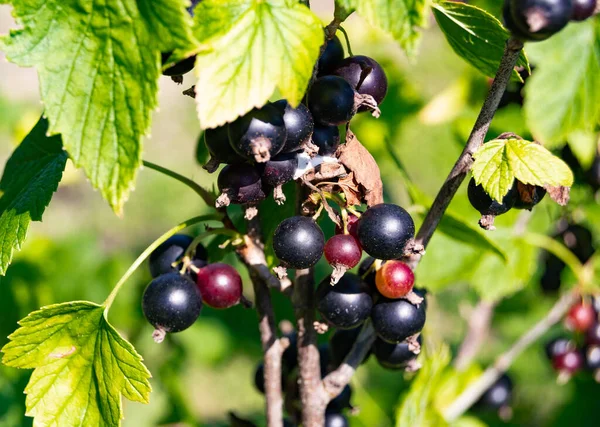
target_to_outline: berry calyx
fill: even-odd
[[[314,122],[311,114],[307,107],[303,104],[299,104],[296,108],[292,108],[290,104],[284,99],[272,103],[272,105],[278,108],[282,113],[285,126],[287,133],[287,139],[280,153],[290,153],[300,151],[305,144],[310,142],[314,127]]]
[[[285,202],[286,198],[283,192],[282,185],[292,180],[298,166],[298,159],[295,153],[286,153],[278,155],[265,163],[262,173],[262,182],[274,188],[273,196],[277,204],[282,204]]]
[[[202,268],[197,272],[196,283],[205,303],[212,308],[223,309],[237,305],[242,297],[243,286],[242,285],[242,280],[238,272],[232,266],[222,263],[214,263]]]
[[[580,302],[572,306],[567,314],[565,321],[566,326],[570,329],[575,330],[580,332],[584,332],[597,322],[597,315],[592,306],[584,302]]]
[[[385,297],[391,299],[397,299],[405,296],[412,290],[414,283],[414,273],[408,265],[400,261],[391,260],[385,263],[376,273],[376,286],[379,292]]]
[[[335,69],[332,74],[342,77],[353,87],[355,91],[362,95],[368,95],[372,96],[377,104],[381,104],[387,93],[388,85],[387,78],[381,65],[371,58],[363,55],[358,55],[344,59]],[[365,107],[361,107],[358,111],[365,111]]]
[[[337,283],[347,270],[356,266],[360,261],[362,255],[362,251],[358,243],[354,237],[350,235],[338,234],[329,239],[326,243],[324,249],[324,254],[328,263],[335,269],[331,276],[332,284]]]
[[[199,316],[202,306],[202,298],[194,283],[187,277],[175,272],[164,274],[152,280],[145,290],[142,299],[142,309],[145,317],[156,329],[153,337],[156,342],[163,342],[166,333],[180,332],[190,327]]]
[[[210,155],[210,160],[202,167],[210,173],[214,172],[221,163],[230,164],[242,163],[247,160],[235,152],[229,143],[228,129],[228,125],[224,125],[213,129],[206,129],[204,133],[204,142]]]
[[[340,134],[337,126],[324,126],[316,125],[314,128],[312,138],[312,142],[318,149],[318,154],[324,156],[329,156],[334,155],[340,143]]]
[[[323,254],[325,243],[323,232],[312,218],[300,216],[296,216],[286,219],[279,224],[274,233],[273,240],[273,247],[276,257],[287,267],[295,269],[303,269],[312,267],[317,263]]]
[[[149,266],[150,272],[153,278],[157,277],[163,274],[177,271],[181,266],[178,264],[188,247],[194,241],[191,236],[180,234],[175,234],[160,245],[152,252],[149,258]],[[193,259],[207,260],[207,253],[205,248],[200,243],[196,248],[193,255]]]
[[[497,410],[510,405],[512,398],[513,385],[512,381],[508,375],[503,374],[481,397],[475,406],[485,409]]]
[[[580,351],[576,349],[572,349],[562,354],[555,356],[552,361],[554,369],[558,371],[563,374],[571,375],[577,372],[583,367],[584,363],[584,359]]]
[[[349,122],[356,112],[355,101],[355,91],[347,81],[340,77],[336,76],[325,76],[316,80],[308,92],[308,107],[313,116],[315,122],[323,126],[337,126],[345,124]]]
[[[370,207],[362,214],[358,224],[358,234],[359,242],[364,250],[368,254],[377,259],[387,260],[399,258],[403,255],[406,244],[414,237],[415,228],[413,220],[406,210],[399,206],[391,204],[381,204]]]
[[[335,286],[331,286],[331,277],[326,277],[319,285],[316,292],[317,309],[323,318],[330,324],[340,329],[350,329],[355,328],[360,325],[369,317],[373,304],[370,287],[357,276],[348,272],[339,281]]]
[[[393,343],[389,343],[378,337],[373,344],[373,352],[379,363],[383,368],[394,370],[404,369],[407,367],[408,363],[416,359],[418,355],[412,351],[408,342]],[[421,336],[418,337],[419,343],[421,342]]]
[[[563,29],[567,25],[573,14],[573,5],[572,0],[505,0],[505,19],[507,27],[514,35],[525,40],[538,41],[546,39]]]
[[[484,190],[482,185],[477,185],[473,177],[468,184],[468,198],[471,204],[482,216],[479,222],[480,226],[485,229],[493,230],[494,217],[501,215],[509,211],[514,206],[517,196],[515,186],[513,186],[503,198],[502,203],[500,203],[490,197]]]
[[[234,164],[225,166],[220,172],[217,181],[217,185],[222,194],[217,198],[216,205],[217,209],[232,204],[247,204],[257,202],[266,198],[260,175],[256,168],[248,164],[242,163],[240,164]]]
[[[387,299],[383,299],[374,304],[371,316],[374,328],[378,336],[385,341],[392,343],[399,343],[416,334],[422,330],[426,320],[425,305],[423,302],[417,306],[403,299],[393,300]]]
[[[596,9],[597,5],[597,0],[572,0],[573,6],[573,11],[570,19],[573,21],[583,21],[591,17],[594,13]]]
[[[336,35],[331,39],[326,41],[325,47],[318,61],[318,75],[320,76],[328,74],[344,59],[344,50],[342,44],[340,40]]]
[[[229,140],[232,148],[239,154],[245,158],[251,160],[261,163],[268,161],[273,156],[279,153],[283,148],[287,138],[287,131],[283,117],[284,113],[278,108],[270,104],[268,104],[259,109],[254,109],[248,113],[229,125]]]

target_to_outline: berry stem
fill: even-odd
[[[210,214],[208,215],[203,215],[191,218],[181,223],[167,231],[153,242],[142,252],[116,284],[106,300],[103,304],[105,310],[104,312],[106,317],[118,293],[124,284],[132,275],[137,269],[150,255],[155,249],[171,237],[180,231],[190,226],[203,222],[211,220],[221,220],[222,216],[219,214]]]
[[[223,235],[230,236],[234,240],[236,239],[241,240],[241,235],[237,231],[225,228],[219,227],[221,228],[214,228],[206,231],[196,236],[187,248],[184,256],[191,258],[196,247],[200,243],[206,238],[213,235]]]
[[[348,35],[346,31],[343,27],[339,26],[339,31],[341,31],[344,36],[345,39],[348,52],[348,54],[350,57],[354,56],[352,50],[350,41]]]

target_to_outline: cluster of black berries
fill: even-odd
[[[600,324],[599,320],[600,306],[600,297],[596,296],[582,298],[584,299],[571,307],[565,319],[565,325],[568,330],[573,332],[572,336],[562,335],[553,339],[546,344],[546,356],[551,360],[553,367],[559,374],[559,381],[563,382],[584,368],[593,374],[596,381],[600,382]]]
[[[525,184],[515,179],[512,187],[503,198],[501,202],[494,200],[486,193],[481,184],[477,185],[473,177],[468,184],[468,197],[471,204],[482,215],[479,223],[482,228],[489,230],[494,230],[494,218],[507,212],[511,209],[524,209],[531,210],[546,196],[546,191],[543,187]]]
[[[179,332],[190,327],[199,316],[203,303],[213,308],[222,309],[231,307],[245,300],[242,294],[242,279],[236,270],[229,265],[221,263],[208,263],[207,251],[200,243],[194,248],[191,254],[187,256],[194,239],[186,235],[178,234],[171,237],[151,253],[149,260],[150,271],[153,279],[144,291],[142,303],[142,307],[145,317],[155,328],[154,338],[158,343],[163,340],[166,333]]]
[[[505,24],[514,36],[526,41],[540,41],[548,38],[561,30],[571,21],[582,21],[591,17],[595,12],[597,5],[597,0],[505,0],[503,14]]]
[[[501,419],[506,420],[510,419],[512,416],[512,411],[511,404],[513,396],[513,383],[511,379],[507,374],[503,374],[490,388],[488,388],[478,401],[474,404],[473,409],[480,411],[492,411],[497,413]]]

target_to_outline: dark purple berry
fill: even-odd
[[[546,344],[545,348],[546,356],[551,360],[558,356],[567,352],[571,350],[575,349],[575,345],[573,341],[568,338],[564,337],[558,337],[551,340]]]
[[[477,185],[474,178],[472,178],[469,183],[468,188],[468,198],[472,206],[484,216],[491,216],[493,217],[501,215],[509,211],[515,204],[517,196],[516,188],[514,185],[503,198],[502,203],[500,203],[492,199],[485,191],[482,185]]]
[[[342,44],[340,40],[336,35],[331,40],[327,40],[326,43],[325,48],[318,61],[318,75],[321,76],[328,74],[344,59],[344,50]]]
[[[345,124],[349,122],[356,112],[355,103],[355,92],[351,85],[342,78],[337,76],[325,76],[316,80],[308,92],[308,106],[313,116],[315,122],[323,126],[336,126]]]
[[[181,76],[187,73],[193,69],[195,65],[196,55],[186,58],[179,62],[173,65],[162,72],[166,76]],[[168,62],[172,52],[161,53],[162,64],[164,65]]]
[[[362,95],[371,95],[379,105],[385,97],[387,92],[388,86],[387,78],[383,69],[375,60],[367,56],[357,55],[343,60],[335,69],[331,74],[344,78],[352,87],[357,92]],[[362,107],[359,111],[363,111]]]
[[[330,324],[340,329],[351,329],[360,325],[369,317],[373,304],[370,287],[360,279],[360,277],[350,273],[346,273],[333,287],[331,284],[331,279],[328,275],[319,285],[316,292],[317,309],[323,318]]]
[[[417,358],[418,355],[411,351],[408,343],[404,342],[397,343],[390,343],[385,341],[378,337],[373,346],[373,352],[380,365],[385,368],[394,370],[405,369],[409,362]],[[421,336],[419,336],[418,341],[422,342]]]
[[[509,376],[505,374],[503,374],[481,397],[477,403],[476,406],[483,409],[497,410],[510,405],[512,398],[513,383]]]
[[[328,263],[335,268],[340,268],[349,269],[355,267],[360,262],[362,254],[360,246],[354,237],[350,235],[338,234],[330,238],[325,244],[324,253]]]
[[[595,322],[592,326],[587,329],[586,334],[586,344],[589,345],[596,345],[600,346],[600,323]]]
[[[585,364],[587,369],[594,371],[600,369],[600,346],[596,345],[587,347],[584,355],[585,357]]]
[[[572,0],[573,6],[573,11],[571,17],[571,21],[583,21],[589,18],[594,14],[597,4],[597,0]]]
[[[593,241],[593,235],[589,229],[579,224],[571,224],[561,235],[563,242],[583,264],[587,262],[595,252]]]
[[[333,155],[336,151],[340,143],[340,134],[337,126],[323,126],[315,125],[312,137],[312,143],[319,148],[318,155],[328,156]]]
[[[287,138],[281,153],[291,153],[301,150],[303,145],[310,141],[314,126],[314,122],[311,114],[307,107],[303,104],[299,104],[296,108],[292,108],[285,98],[272,104],[282,112],[287,134]]]
[[[266,198],[260,175],[255,167],[251,165],[242,163],[238,164],[228,165],[222,169],[218,176],[217,185],[222,194],[217,200],[217,207],[227,206],[231,203],[236,204],[245,204],[257,202]]]
[[[324,427],[350,427],[347,418],[342,414],[338,412],[329,412],[331,413],[326,413],[325,418],[325,422]]]
[[[546,39],[563,29],[567,25],[573,14],[573,5],[572,0],[505,0],[505,22],[508,28],[516,36],[526,40],[537,41]]]
[[[325,242],[324,235],[320,228],[312,218],[300,216],[295,216],[286,219],[280,223],[274,233],[273,240],[273,247],[275,254],[279,260],[283,262],[285,266],[295,269],[303,269],[312,267],[317,263],[323,254]]]
[[[377,259],[387,260],[399,258],[403,255],[406,244],[414,237],[415,228],[413,220],[406,210],[399,206],[392,204],[381,204],[370,207],[363,213],[358,223],[358,232],[359,242],[364,251],[368,254]]]
[[[286,183],[293,180],[296,171],[298,167],[298,159],[296,153],[284,153],[286,154],[281,154],[264,163],[264,168],[262,172],[262,182],[268,185],[274,187],[274,197],[277,203],[283,203],[286,199],[281,186]]]
[[[582,369],[584,363],[584,359],[582,353],[577,349],[573,349],[561,354],[555,356],[552,361],[554,369],[562,373],[565,373],[571,375]]]
[[[374,328],[378,336],[385,341],[392,343],[399,343],[414,335],[422,330],[426,320],[425,305],[423,302],[417,306],[403,299],[395,300],[391,300],[383,298],[374,305],[371,316]]]
[[[204,141],[207,149],[211,157],[207,163],[202,167],[211,173],[216,170],[221,163],[230,164],[242,163],[247,160],[235,152],[229,143],[228,130],[228,125],[224,125],[213,129],[206,129],[204,133]]]
[[[223,309],[231,307],[238,304],[242,296],[243,287],[241,278],[238,272],[232,266],[222,263],[213,263],[199,270],[197,274],[196,283],[205,303],[209,306],[218,309]]]
[[[188,247],[194,241],[191,236],[180,234],[175,234],[160,245],[152,252],[149,258],[149,266],[150,272],[153,278],[160,275],[176,271],[180,268],[179,264],[173,265],[180,261]],[[199,244],[196,248],[193,254],[193,258],[203,260],[207,260],[207,252],[203,245]]]

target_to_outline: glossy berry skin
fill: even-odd
[[[298,164],[298,160],[295,153],[288,153],[284,154],[280,154],[265,163],[264,164],[264,168],[262,172],[262,181],[267,184],[274,187],[281,185],[293,180]]]
[[[229,164],[243,163],[247,160],[235,152],[229,143],[228,130],[228,125],[224,125],[213,129],[206,129],[204,133],[204,142],[211,157],[207,164],[203,167],[210,172],[214,172],[220,163]]]
[[[578,349],[574,349],[568,351],[553,358],[552,362],[554,369],[560,372],[564,372],[569,374],[573,374],[582,369],[585,361],[583,356]]]
[[[310,268],[316,264],[323,254],[325,243],[324,235],[321,229],[312,218],[300,216],[295,216],[286,219],[279,224],[274,233],[273,240],[273,248],[276,256],[281,261],[289,268],[298,269]]]
[[[179,261],[184,254],[186,250],[193,241],[191,236],[180,234],[175,234],[165,241],[152,252],[149,258],[149,266],[150,272],[153,278],[157,277],[160,275],[176,271],[178,269],[172,265]],[[194,259],[207,260],[207,255],[206,249],[200,244],[195,248]]]
[[[267,161],[273,156],[277,155],[283,148],[287,138],[287,132],[283,116],[283,112],[278,108],[269,103],[261,108],[252,110],[229,125],[229,139],[231,147],[244,158],[261,163]]]
[[[162,74],[166,76],[181,76],[189,72],[194,68],[195,65],[196,55],[186,58],[163,71]],[[161,53],[161,59],[163,65],[168,62],[172,52]]]
[[[260,174],[254,166],[244,163],[225,166],[220,172],[217,180],[217,184],[220,191],[227,194],[231,203],[236,204],[244,204],[256,202],[262,200],[266,197],[262,184]]]
[[[361,248],[355,238],[350,235],[339,234],[332,237],[326,242],[324,249],[324,254],[328,263],[334,267],[344,267],[348,269],[355,267],[360,262],[362,254]]]
[[[513,385],[512,381],[508,375],[504,374],[481,396],[481,397],[477,403],[477,406],[483,409],[497,410],[510,405],[512,398]]]
[[[586,344],[589,345],[596,345],[600,346],[600,323],[594,323],[591,327],[587,329],[586,334]]]
[[[359,242],[364,251],[371,256],[377,259],[387,260],[399,258],[403,255],[405,247],[409,240],[413,238],[415,230],[414,223],[408,212],[401,207],[393,204],[380,204],[371,207],[364,212],[361,217],[358,224],[358,234]]]
[[[586,303],[577,303],[571,307],[565,319],[565,323],[568,328],[575,331],[584,332],[596,323],[598,319],[596,313],[591,305]]]
[[[314,127],[314,122],[311,114],[307,107],[303,104],[299,104],[297,108],[292,108],[285,98],[272,104],[282,112],[283,118],[287,133],[287,138],[281,153],[291,153],[301,150],[302,146],[310,141]]]
[[[315,125],[312,137],[312,143],[319,148],[318,154],[324,156],[329,156],[334,155],[340,143],[340,134],[337,126],[325,126]]]
[[[316,293],[317,309],[323,318],[330,324],[340,329],[350,329],[355,328],[360,325],[369,317],[373,304],[370,287],[357,276],[347,272],[333,287],[331,284],[331,278],[327,277],[321,282],[317,289]]]
[[[506,4],[505,13],[505,19],[507,27],[515,35],[526,40],[534,41],[538,41],[546,39],[564,28],[568,23],[573,13],[573,5],[572,0],[505,0]]]
[[[325,76],[316,80],[308,92],[308,106],[316,123],[322,126],[338,126],[348,123],[355,113],[355,91],[347,81],[340,77],[336,76]]]
[[[526,185],[516,180],[516,190],[517,192],[515,202],[512,208],[519,209],[525,209],[531,211],[533,207],[540,203],[546,195],[546,191],[543,187],[537,186]]]
[[[331,361],[334,367],[338,367],[350,352],[362,328],[363,327],[356,327],[356,328],[344,330],[338,328],[331,336],[329,342]],[[362,363],[364,363],[370,356],[371,352],[369,351]]]
[[[148,321],[157,329],[167,332],[177,332],[182,331],[190,327],[196,320],[199,316],[202,306],[202,298],[195,285],[190,279],[175,272],[164,274],[152,280],[145,290],[142,299],[142,307],[144,315]]]
[[[319,77],[328,74],[335,69],[338,64],[344,59],[344,50],[342,44],[340,40],[337,36],[334,36],[333,39],[327,41],[323,52],[319,58],[318,63],[318,73]]]
[[[496,216],[501,215],[509,211],[515,204],[517,196],[514,185],[503,198],[502,203],[500,203],[492,199],[485,191],[481,185],[477,185],[473,177],[468,184],[468,198],[472,206],[483,215],[491,215]]]
[[[593,15],[597,5],[597,0],[572,0],[573,6],[573,11],[571,17],[571,21],[583,21],[589,18]]]
[[[545,348],[545,352],[548,359],[552,360],[556,357],[574,349],[575,349],[575,345],[573,341],[568,338],[564,337],[558,337],[551,340],[546,344]]]
[[[203,298],[204,303],[211,307],[219,309],[223,309],[231,307],[239,303],[242,296],[242,280],[238,272],[232,266],[222,263],[208,264],[197,273],[196,283]]]
[[[376,286],[379,292],[385,297],[391,299],[395,299],[403,297],[411,291],[413,287],[415,278],[413,272],[408,265],[400,261],[392,260],[385,263],[376,273]]]
[[[373,344],[373,352],[379,363],[384,368],[393,370],[404,369],[408,362],[415,359],[418,355],[409,350],[409,346],[405,341],[397,344],[387,342],[378,337]],[[419,343],[422,341],[419,335]]]
[[[373,307],[371,315],[374,328],[378,336],[385,341],[392,343],[399,343],[422,330],[426,319],[425,304],[421,303],[418,307],[403,299],[396,300],[380,299]]]
[[[329,412],[331,413],[326,413],[324,427],[350,427],[347,418],[342,414],[338,412]]]
[[[586,350],[584,355],[585,359],[585,365],[587,369],[594,371],[600,369],[600,346],[596,345],[592,346],[589,346]]]
[[[358,55],[344,59],[331,74],[344,78],[352,87],[357,92],[362,95],[371,95],[379,105],[383,100],[387,93],[388,85],[387,78],[383,69],[375,60],[366,56]]]

